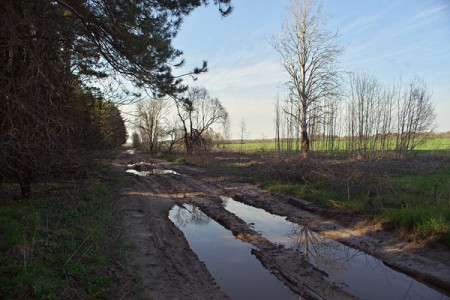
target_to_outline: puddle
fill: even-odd
[[[129,169],[125,172],[131,174],[133,174],[139,176],[143,176],[143,177],[151,175],[162,175],[166,174],[181,175],[177,172],[172,170],[160,169],[154,169],[146,171],[140,171],[133,169]]]
[[[154,163],[138,162],[140,163],[128,164],[127,167],[133,169],[140,171],[146,170],[150,170],[153,169],[156,164]]]
[[[135,149],[130,149],[126,150],[126,153],[131,155],[135,154]]]
[[[404,274],[391,269],[378,259],[353,248],[344,245],[313,232],[300,225],[287,221],[285,217],[274,215],[260,209],[236,201],[229,197],[221,197],[225,209],[231,212],[249,224],[266,238],[272,242],[300,252],[306,256],[313,265],[329,274],[330,278],[344,289],[354,295],[363,299],[450,299],[449,297],[419,282]]]
[[[206,215],[197,207],[190,205],[185,205],[185,209],[174,205],[169,214],[169,218],[184,234],[191,248],[205,264],[207,268],[222,290],[233,299],[298,299],[299,297],[267,270],[262,265],[255,256],[251,254],[252,246],[235,238],[230,231],[227,230]]]
[[[144,177],[151,175],[162,175],[166,174],[179,175],[181,174],[177,172],[169,169],[161,169],[155,168],[156,164],[155,163],[151,163],[139,162],[140,163],[128,164],[127,167],[129,168],[126,172],[130,174],[131,174]]]

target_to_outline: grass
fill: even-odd
[[[450,246],[450,167],[443,167],[435,170],[432,174],[426,175],[411,175],[393,178],[389,179],[393,186],[395,191],[391,196],[382,198],[387,208],[383,212],[380,217],[388,226],[400,231],[412,232],[417,237],[443,241]]]
[[[183,165],[193,165],[193,163],[188,159],[184,157],[178,156],[174,154],[166,153],[158,153],[157,152],[156,157],[164,159],[170,162]],[[156,154],[151,154],[154,155]]]
[[[446,156],[439,155],[433,156],[431,152],[417,157],[410,157],[406,159],[368,159],[317,157],[305,161],[294,153],[290,154],[267,151],[248,152],[222,151],[215,154],[210,162],[200,164],[218,174],[236,176],[256,184],[269,191],[305,199],[325,207],[368,217],[383,223],[386,228],[399,232],[406,238],[415,238],[431,242],[440,241],[450,246],[450,163]]]
[[[259,140],[257,141],[245,141],[242,143],[239,141],[233,142],[228,144],[222,145],[226,150],[245,151],[251,152],[256,151],[275,151],[275,142],[272,140]],[[446,151],[450,150],[450,139],[449,138],[445,139],[429,139],[418,145],[414,150],[421,151]],[[321,151],[325,149],[325,143],[318,141],[314,143],[314,151]],[[340,143],[336,143],[337,151],[346,151],[346,143],[344,139]],[[293,147],[295,148],[295,144]]]
[[[354,213],[364,213],[373,215],[376,219],[383,222],[387,228],[391,228],[405,235],[411,235],[417,238],[432,241],[441,241],[450,246],[450,167],[443,167],[435,170],[429,175],[409,175],[386,178],[386,185],[390,187],[379,194],[368,196],[364,194],[359,194],[349,197],[345,189],[333,187],[329,188],[292,182],[265,181],[261,183],[262,187],[268,190],[310,200],[320,205]]]
[[[431,175],[410,175],[386,178],[389,188],[376,195],[357,194],[349,197],[345,189],[336,187],[328,188],[322,186],[306,185],[301,183],[268,181],[262,182],[262,187],[268,190],[310,200],[320,205],[339,210],[355,213],[363,213],[373,215],[375,219],[384,223],[387,228],[392,228],[403,235],[429,241],[440,241],[450,246],[450,167],[436,169]]]
[[[330,208],[351,213],[370,214],[380,209],[380,205],[363,195],[354,195],[350,197],[345,189],[336,187],[330,188],[295,182],[277,181],[266,181],[257,182],[262,188],[271,192],[283,194],[296,197],[296,198],[307,199],[319,205]]]
[[[112,253],[110,232],[113,212],[110,188],[103,182],[96,180],[90,180],[86,183],[78,182],[74,184],[54,183],[52,189],[44,191],[49,185],[35,185],[34,189],[37,195],[35,199],[24,201],[15,201],[0,205],[0,290],[4,299],[26,299],[30,298],[49,299],[94,298],[115,298],[112,293],[115,277],[111,271],[114,267],[117,257]],[[4,186],[2,190],[9,194],[12,186]]]

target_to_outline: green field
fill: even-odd
[[[242,144],[240,141],[235,141],[219,146],[226,148],[224,149],[239,151],[275,151],[275,144],[274,140],[252,140],[248,141],[244,141]],[[420,151],[443,151],[450,150],[450,138],[445,139],[430,139],[425,141],[421,144],[416,147],[415,150]],[[340,143],[336,142],[335,145],[335,150],[340,151],[346,151],[346,141],[341,139]],[[325,148],[325,143],[320,141],[319,141],[314,143],[313,150],[318,151],[323,151]],[[296,149],[294,142],[293,149]],[[392,145],[395,144],[393,140]]]

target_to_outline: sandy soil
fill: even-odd
[[[144,299],[228,299],[219,288],[205,266],[190,248],[183,234],[168,218],[168,214],[173,205],[189,203],[197,205],[210,217],[232,231],[236,237],[257,247],[253,253],[267,268],[295,292],[307,299],[350,299],[354,297],[333,284],[323,272],[315,268],[293,251],[276,246],[256,232],[247,224],[222,207],[220,197],[226,195],[240,201],[276,214],[287,216],[290,221],[304,225],[325,236],[366,252],[382,260],[387,264],[424,282],[431,283],[450,293],[450,251],[438,248],[426,249],[412,243],[398,240],[393,234],[383,231],[375,224],[318,208],[305,201],[267,193],[250,184],[240,182],[230,178],[214,176],[203,170],[190,166],[176,165],[141,154],[121,153],[113,163],[115,171],[124,173],[130,168],[138,171],[165,170],[174,170],[180,174],[153,174],[143,177],[128,172],[124,186],[117,195],[116,204],[121,213],[121,222],[124,240],[133,244],[129,272],[138,273],[141,280],[135,288],[138,292],[129,296],[134,299],[138,295]]]

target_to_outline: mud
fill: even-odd
[[[168,218],[169,212],[174,205],[192,204],[198,207],[210,218],[232,232],[235,237],[251,245],[253,249],[252,254],[285,285],[300,297],[311,299],[351,299],[356,297],[343,289],[331,279],[326,272],[317,268],[292,249],[282,247],[271,242],[235,215],[225,210],[222,204],[221,196],[229,196],[239,201],[288,218],[291,222],[306,226],[317,233],[372,255],[389,265],[421,281],[438,287],[448,295],[450,291],[450,253],[444,249],[433,249],[421,247],[412,243],[398,240],[393,234],[386,232],[366,221],[348,220],[349,216],[335,214],[315,207],[308,202],[269,194],[252,185],[226,177],[214,176],[203,170],[190,166],[176,165],[138,153],[124,152],[112,163],[115,170],[127,175],[124,185],[116,199],[116,206],[122,213],[121,225],[123,229],[123,239],[133,245],[129,259],[131,272],[139,274],[140,280],[136,285],[136,293],[129,298],[139,297],[146,299],[225,299],[229,298],[220,288],[218,284],[205,265],[190,247],[182,231]]]

